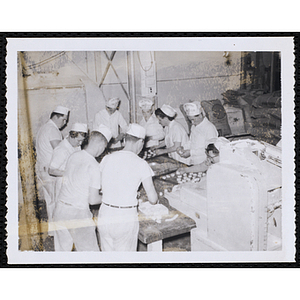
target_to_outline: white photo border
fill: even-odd
[[[7,192],[7,222],[8,242],[7,255],[9,264],[72,264],[76,263],[87,264],[141,263],[224,263],[233,262],[237,263],[280,262],[295,262],[295,190],[294,184],[295,180],[294,171],[295,167],[294,160],[295,155],[294,126],[294,49],[293,37],[184,37],[142,38],[7,38],[7,79],[6,83],[7,89],[7,157],[8,161],[7,168],[8,175],[7,180],[8,185]],[[229,252],[173,252],[161,253],[157,252],[113,253],[101,252],[97,253],[63,252],[46,252],[18,251],[18,200],[18,185],[17,180],[18,176],[17,141],[17,93],[18,89],[17,82],[17,51],[99,51],[101,50],[132,51],[257,51],[281,51],[282,109],[282,170],[283,198],[284,200],[282,222],[283,226],[282,251],[247,252],[243,251]]]

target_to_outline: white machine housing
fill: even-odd
[[[282,203],[281,194],[281,148],[253,140],[242,140],[229,143],[220,149],[220,162],[209,167],[206,180],[196,184],[179,186],[174,192],[166,195],[171,205],[194,219],[197,224],[197,228],[192,230],[191,234],[192,246],[192,251],[226,250],[233,251],[269,251],[281,248],[281,207]]]

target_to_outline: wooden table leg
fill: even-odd
[[[147,244],[147,251],[151,251],[162,252],[162,240],[160,240],[149,244]]]

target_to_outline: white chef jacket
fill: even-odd
[[[169,125],[165,127],[165,143],[167,148],[173,147],[175,142],[179,142],[181,147],[182,146],[184,149],[188,149],[189,143],[189,139],[186,131],[182,125],[173,119],[169,124]],[[183,163],[189,164],[189,158],[185,158],[181,157],[176,151],[168,154],[170,158],[172,158]]]
[[[151,137],[151,139],[147,142],[145,146],[148,148],[154,146],[158,145],[160,140],[163,140],[165,136],[163,128],[159,123],[158,119],[156,118],[155,114],[152,114],[148,120],[147,122],[143,116],[142,120],[139,123],[140,125],[146,129],[146,136]]]
[[[51,119],[41,127],[37,134],[36,141],[36,143],[37,161],[40,167],[44,167],[48,168],[49,165],[52,157],[53,151],[50,141],[57,140],[62,140],[62,134],[54,122]]]
[[[54,150],[50,142],[56,140],[62,140],[62,134],[54,122],[51,119],[41,127],[37,134],[36,141],[36,148],[37,158],[36,169],[38,180],[38,184],[41,184],[47,208],[48,223],[49,227],[48,230],[50,234],[51,228],[50,223],[52,220],[53,213],[55,206],[55,199],[54,201],[55,193],[55,187],[54,189],[55,182],[55,178],[48,174],[48,169],[52,156]]]
[[[193,125],[191,128],[190,143],[190,149],[191,157],[190,155],[191,161],[190,159],[191,164],[196,165],[194,164],[199,164],[206,160],[206,156],[205,149],[207,141],[213,138],[214,138],[218,137],[218,133],[216,127],[205,117],[201,123],[196,126]]]
[[[110,115],[105,108],[97,113],[96,114],[94,118],[93,124],[93,128],[97,128],[98,126],[102,124],[106,126],[110,129],[112,133],[112,137],[114,138],[118,137],[119,133],[119,125],[121,129],[121,132],[125,133],[126,132],[128,127],[127,123],[120,112],[117,110],[111,115]],[[110,146],[113,148],[120,147],[121,143],[119,142]]]
[[[69,157],[64,174],[63,179],[63,183],[57,200],[68,204],[76,208],[81,209],[89,209],[89,188],[92,187],[100,190],[100,173],[99,164],[92,155],[90,155],[86,150],[82,150],[74,153]]]
[[[117,206],[133,206],[137,205],[137,191],[142,181],[154,175],[154,174],[148,163],[139,157],[134,152],[121,150],[112,154],[105,156],[100,164],[102,192],[103,193],[102,202],[99,212],[98,219],[98,230],[100,234],[101,246],[101,251],[136,251],[139,227],[138,216],[136,207],[128,208],[118,208],[107,206],[106,204]]]
[[[70,155],[77,151],[79,151],[82,149],[79,147],[73,147],[67,139],[63,139],[60,143],[54,150],[52,156],[51,162],[50,163],[49,168],[56,169],[61,171],[65,171],[66,166],[68,158],[70,157]],[[55,180],[55,195],[54,199],[57,199],[57,197],[61,188],[62,182],[62,177],[56,177]]]
[[[102,201],[105,203],[120,206],[132,206],[137,205],[137,191],[142,181],[149,177],[152,177],[154,174],[151,168],[146,161],[137,156],[134,152],[121,150],[104,157],[100,164],[101,180],[101,187],[103,195]]]
[[[63,178],[63,182],[55,209],[53,218],[56,230],[54,234],[55,251],[71,251],[74,242],[77,251],[99,251],[95,230],[95,223],[92,218],[92,214],[89,208],[89,188],[92,187],[100,190],[100,174],[99,165],[93,156],[84,150],[83,150],[72,153],[68,160]]]

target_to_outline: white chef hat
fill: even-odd
[[[88,132],[87,128],[87,124],[81,123],[74,123],[71,128],[71,131],[80,132],[88,133],[86,132]]]
[[[113,109],[117,108],[117,105],[118,107],[120,101],[122,101],[117,97],[113,98],[112,98],[107,101],[106,102],[106,106],[110,108],[114,108]]]
[[[94,127],[92,131],[97,131],[101,133],[107,140],[108,143],[112,137],[112,133],[110,129],[106,126],[102,124],[101,123],[98,127]]]
[[[140,125],[135,123],[130,123],[128,129],[126,133],[129,135],[139,138],[144,139],[146,134],[146,132],[145,128]]]
[[[220,151],[220,148],[224,145],[230,143],[230,141],[224,137],[216,137],[218,138],[213,138],[208,140],[206,143],[206,147],[210,144],[214,144],[215,148]]]
[[[59,106],[56,107],[53,111],[53,112],[65,115],[67,115],[70,110],[69,109],[69,108],[64,107],[59,105]]]
[[[183,107],[188,117],[189,116],[195,116],[200,114],[203,110],[199,101],[195,101],[193,102],[189,102],[184,104]]]
[[[168,105],[164,104],[161,108],[161,111],[166,115],[170,117],[175,117],[177,113],[175,109]]]
[[[139,102],[139,106],[143,111],[147,111],[150,110],[153,105],[154,104],[152,100],[148,99],[141,99]]]
[[[160,124],[158,123],[152,123],[148,125],[147,124],[146,131],[146,136],[154,136],[159,134],[162,130],[162,128]]]

